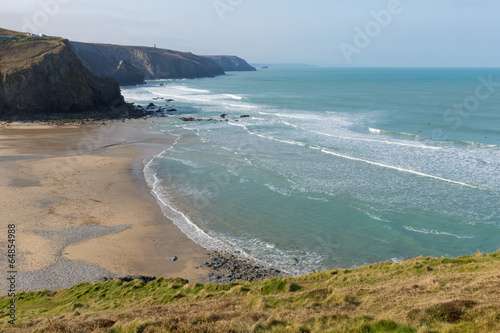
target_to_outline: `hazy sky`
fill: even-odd
[[[154,46],[202,54],[224,54],[241,56],[250,62],[281,63],[305,63],[321,65],[392,66],[500,67],[500,0],[267,0],[54,0],[1,1],[0,27],[16,30],[28,30],[66,38],[77,41]]]

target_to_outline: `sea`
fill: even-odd
[[[151,130],[177,137],[175,142],[145,165],[144,173],[166,216],[192,239],[206,248],[235,251],[292,274],[302,274],[318,270],[356,267],[386,260],[397,262],[419,256],[460,256],[480,252],[494,252],[500,249],[500,69],[408,68],[272,68],[249,72],[231,72],[216,78],[148,81],[145,85],[121,88],[127,102],[145,105],[153,103],[175,109],[168,117],[155,119]],[[196,121],[182,121],[190,116]]]

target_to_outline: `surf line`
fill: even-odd
[[[465,183],[444,178],[423,173],[411,170],[393,166],[387,165],[380,163],[361,159],[341,154],[336,153],[328,150],[322,147],[321,152],[331,155],[347,159],[366,163],[377,166],[391,169],[403,172],[411,173],[416,175],[430,178],[455,184],[481,190],[481,188]]]
[[[309,132],[315,133],[321,135],[337,138],[343,139],[360,141],[375,142],[379,142],[381,143],[395,145],[412,147],[426,149],[430,149],[439,150],[443,148],[439,147],[436,147],[424,145],[419,145],[403,143],[399,142],[382,140],[368,139],[352,137],[347,137],[334,135],[317,131],[312,131],[312,130]]]
[[[482,190],[481,188],[465,183],[444,178],[423,173],[420,172],[402,168],[362,159],[349,156],[333,152],[322,147],[315,146],[307,144],[302,142],[283,140],[272,137],[267,136],[250,131],[245,125],[237,124],[228,124],[243,127],[250,135],[255,135],[262,138],[279,142],[283,143],[296,145],[312,149],[319,150],[323,153],[339,157],[355,161],[362,162],[373,165],[381,167],[409,173],[424,177],[451,183],[475,189]]]

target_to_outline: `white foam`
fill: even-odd
[[[255,105],[238,104],[234,104],[226,103],[226,105],[234,107],[249,109],[252,109],[256,107]]]
[[[470,239],[475,238],[472,236],[462,236],[447,232],[433,230],[421,229],[416,229],[412,227],[406,226],[404,228],[409,231],[425,234],[432,235],[442,235],[454,237],[460,239]]]
[[[293,195],[288,192],[290,191],[286,191],[282,189],[278,188],[275,186],[271,184],[266,184],[262,184],[272,191],[282,195],[285,196],[290,197]]]
[[[286,125],[294,128],[298,128],[299,126],[285,121],[281,121],[282,123]]]
[[[372,142],[394,145],[403,146],[426,149],[438,150],[442,149],[442,147],[438,147],[425,145],[419,145],[415,144],[392,141],[383,140],[371,139],[352,137],[348,137],[330,134],[317,131],[314,131],[310,130],[310,132],[325,136],[326,136],[343,139],[359,141]]]
[[[291,140],[285,140],[276,138],[269,136],[264,135],[249,131],[249,133],[265,139],[273,140],[278,142],[294,145],[305,147],[308,145],[302,142]]]
[[[243,97],[232,94],[225,94],[224,96],[237,100],[242,100],[243,98]]]
[[[452,183],[463,186],[481,190],[481,188],[465,183],[444,178],[420,172],[389,165],[362,159],[333,152],[324,148],[320,152],[331,155],[347,159],[361,162],[377,166],[395,170],[409,173],[424,177],[427,177],[433,179],[447,182]]]
[[[290,114],[276,113],[272,113],[260,111],[259,114],[266,115],[271,115],[279,117],[297,119],[304,119],[315,120],[319,120],[323,119],[323,118],[310,115],[304,115]]]
[[[305,143],[297,141],[289,140],[285,140],[272,137],[261,134],[251,131],[244,125],[238,123],[228,122],[229,125],[241,127],[245,129],[249,134],[257,136],[265,139],[272,140],[283,143],[300,146],[307,146]]]
[[[188,166],[194,169],[198,168],[202,167],[201,166],[191,160],[187,160],[173,157],[174,156],[159,156],[156,158],[161,158],[167,160],[178,162],[186,166]]]
[[[177,89],[183,91],[199,93],[210,93],[210,90],[200,89],[191,88],[186,86],[172,86],[172,88]]]
[[[384,131],[379,129],[373,128],[368,128],[371,133],[381,134],[382,132],[386,132]]]
[[[390,221],[384,219],[381,217],[373,214],[369,212],[365,212],[369,217],[375,220],[387,223]]]
[[[228,125],[235,126],[243,128],[247,131],[250,132],[246,126],[242,124],[234,122],[226,122]]]
[[[304,197],[306,198],[313,201],[318,201],[327,202],[325,203],[329,202],[329,200],[325,198],[320,198],[308,196]]]
[[[393,257],[395,258],[391,258],[391,262],[396,263],[400,263],[405,261],[405,259],[401,257],[399,258]]]

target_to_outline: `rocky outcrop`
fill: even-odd
[[[118,68],[109,76],[114,79],[122,86],[130,85],[145,84],[145,74],[140,70],[127,62],[122,60],[119,64]]]
[[[208,59],[187,52],[183,52],[147,47],[124,46],[105,44],[97,44],[74,42],[70,42],[70,45],[77,54],[84,65],[95,74],[103,78],[110,77],[117,68],[120,62],[124,61],[140,70],[145,76],[145,80],[158,79],[175,79],[190,78],[213,77],[224,74],[224,70],[220,66]]]
[[[134,115],[135,109],[124,102],[118,83],[112,79],[103,79],[93,74],[83,66],[79,59],[68,45],[68,41],[60,38],[19,38],[11,42],[2,42],[0,49],[0,119],[18,119],[22,120],[35,119],[81,118],[98,117],[114,118]]]
[[[214,62],[220,66],[226,71],[256,71],[256,69],[247,63],[245,60],[235,56],[203,56],[208,59]]]

